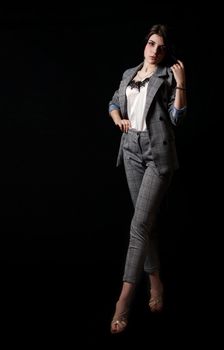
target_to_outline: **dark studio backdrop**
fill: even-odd
[[[165,3],[161,11],[161,5],[144,5],[138,13],[129,7],[121,9],[108,5],[88,5],[75,8],[57,7],[42,8],[37,6],[2,8],[0,16],[0,32],[1,48],[0,52],[1,166],[1,209],[0,213],[1,241],[1,258],[3,269],[13,264],[32,264],[34,270],[40,269],[46,290],[67,290],[69,298],[78,290],[82,296],[81,280],[94,285],[93,296],[99,295],[95,285],[109,284],[116,295],[122,272],[132,209],[123,170],[115,167],[120,135],[108,115],[108,102],[117,86],[124,70],[141,62],[143,56],[144,38],[153,23],[166,22],[172,29],[178,55],[185,63],[187,77],[188,117],[176,133],[180,167],[164,207],[161,222],[161,249],[165,278],[170,278],[180,291],[187,294],[187,287],[193,279],[196,299],[204,291],[205,299],[209,296],[206,275],[218,258],[214,252],[217,248],[219,211],[217,201],[220,191],[221,121],[220,102],[222,98],[221,76],[217,71],[223,47],[218,8],[197,10],[183,3],[178,13],[175,3]],[[75,302],[67,302],[66,306],[75,307]],[[44,300],[40,285],[37,289]],[[114,277],[117,286],[110,284]],[[211,25],[211,20],[216,20],[216,26]],[[187,305],[196,300],[192,297]],[[64,308],[59,304],[61,314]],[[75,279],[76,287],[72,286]]]

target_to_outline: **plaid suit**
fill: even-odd
[[[146,120],[148,132],[150,136],[152,147],[153,158],[160,174],[164,174],[168,171],[177,169],[179,165],[177,157],[173,127],[179,123],[185,115],[185,111],[180,118],[173,117],[172,111],[175,94],[175,83],[172,72],[169,67],[158,67],[156,71],[150,79],[148,87],[145,109],[144,114]],[[126,70],[123,75],[119,88],[114,94],[109,104],[114,104],[119,106],[122,117],[127,119],[127,111],[126,88],[137,72],[142,67],[142,63],[136,67]],[[117,161],[117,165],[120,165],[122,161],[122,155],[123,138],[122,136]]]
[[[135,209],[130,228],[130,238],[127,255],[123,280],[129,282],[136,283],[140,276],[140,272],[144,269],[148,274],[159,269],[159,260],[156,239],[156,220],[158,211],[165,193],[170,183],[173,173],[179,166],[177,157],[174,132],[173,127],[177,125],[185,115],[185,111],[181,114],[177,118],[173,112],[173,104],[175,97],[175,81],[171,70],[167,67],[158,67],[156,71],[150,79],[148,85],[144,116],[146,120],[147,130],[145,131],[130,130],[122,135],[117,160],[117,165],[121,164],[123,159],[128,184],[133,203]],[[125,71],[121,80],[119,88],[114,94],[109,104],[110,106],[115,105],[119,108],[122,118],[128,118],[127,109],[126,89],[129,83],[134,77],[143,64],[141,64],[136,67]]]

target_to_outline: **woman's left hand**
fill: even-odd
[[[183,62],[179,60],[177,60],[177,62],[171,66],[171,69],[174,75],[174,77],[178,86],[185,87],[185,71]]]

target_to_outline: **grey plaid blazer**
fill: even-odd
[[[146,123],[151,142],[152,152],[153,158],[160,174],[164,174],[171,171],[176,170],[179,166],[175,141],[174,126],[180,123],[180,122],[186,114],[186,109],[177,114],[178,118],[173,111],[173,106],[175,95],[175,89],[176,83],[171,70],[169,67],[163,67],[159,66],[156,71],[150,79],[148,85],[146,103],[144,111],[144,115],[146,119]],[[116,90],[108,106],[115,105],[120,109],[122,118],[128,118],[127,111],[126,89],[129,83],[134,77],[143,64],[143,63],[133,68],[126,70],[124,73],[118,90]],[[124,133],[121,138],[121,140],[117,160],[117,166],[121,165],[123,158],[123,147]]]

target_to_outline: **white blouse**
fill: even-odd
[[[131,129],[135,129],[139,131],[143,131],[146,130],[146,121],[143,117],[146,100],[146,97],[148,85],[148,81],[147,80],[140,88],[136,88],[129,85],[126,90],[127,103],[127,107],[128,117],[131,123]]]

